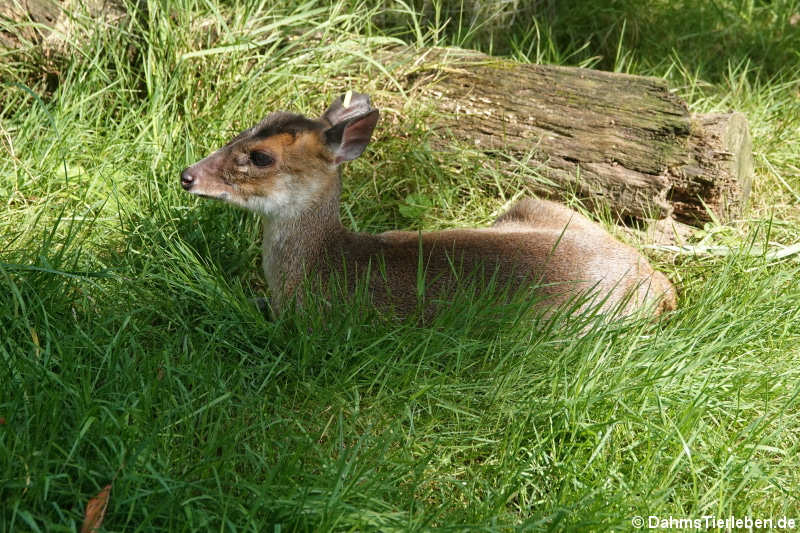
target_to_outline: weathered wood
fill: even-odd
[[[671,190],[668,197],[675,210],[676,218],[683,220],[709,220],[707,207],[723,221],[738,215],[745,206],[750,194],[753,172],[752,144],[746,117],[741,112],[720,114],[702,114],[694,115],[686,154],[682,165],[668,168]]]
[[[433,48],[420,51],[400,47],[385,51],[382,61],[409,65],[399,77],[415,104],[431,104],[436,111],[432,129],[448,143],[469,143],[486,152],[511,154],[517,160],[530,154],[551,185],[531,184],[533,189],[552,196],[569,191],[592,200],[602,200],[622,216],[646,218],[671,216],[680,221],[695,224],[711,219],[708,210],[724,221],[737,214],[748,197],[752,172],[751,143],[746,118],[740,113],[691,116],[685,103],[672,92],[662,79],[566,67],[522,64],[456,48]],[[505,158],[494,159],[499,168],[512,168]]]
[[[97,21],[111,22],[118,21],[125,17],[124,0],[0,0],[0,48],[13,49],[30,44],[38,45],[47,54],[63,50],[68,42],[73,38],[74,14],[84,12]]]

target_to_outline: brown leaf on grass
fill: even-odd
[[[37,358],[41,355],[40,354],[41,348],[39,339],[36,330],[31,327],[29,328],[32,339],[32,340],[35,346],[35,354]]]
[[[790,16],[789,20],[789,24],[793,26],[797,26],[800,22],[800,13],[795,13]]]
[[[108,503],[111,488],[111,484],[104,487],[94,498],[90,499],[87,505],[84,520],[81,529],[81,533],[96,533],[102,524]]]

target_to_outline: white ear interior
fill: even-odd
[[[369,142],[374,129],[379,117],[379,112],[375,109],[350,121],[344,128],[340,144],[335,151],[335,162],[338,164],[344,161],[350,161],[361,155]]]

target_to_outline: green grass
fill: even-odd
[[[28,43],[0,55],[0,399],[0,530],[69,531],[79,528],[87,501],[109,482],[114,484],[103,530],[367,530],[487,529],[628,530],[633,516],[799,518],[800,470],[800,264],[795,256],[777,262],[747,253],[751,246],[793,244],[800,233],[799,28],[788,21],[800,8],[796,1],[653,2],[646,10],[631,2],[544,3],[535,25],[525,9],[478,27],[443,3],[438,24],[433,7],[388,2],[381,9],[353,1],[318,7],[316,3],[178,0],[127,4],[128,22],[106,25],[76,11],[75,43],[66,54],[45,54]],[[257,220],[244,212],[184,195],[177,184],[179,171],[276,107],[318,114],[333,96],[351,87],[380,96],[395,90],[388,76],[364,77],[364,63],[375,48],[398,37],[413,42],[462,44],[528,60],[587,65],[666,77],[695,111],[740,110],[747,114],[754,137],[756,176],[751,208],[739,221],[705,227],[706,243],[730,245],[735,252],[723,258],[656,255],[651,258],[681,287],[680,309],[655,325],[635,320],[607,324],[519,322],[467,298],[427,327],[380,318],[369,309],[336,304],[326,315],[310,309],[267,321],[248,300],[262,293]],[[342,218],[350,227],[370,231],[486,224],[524,190],[525,176],[498,176],[475,153],[443,154],[430,150],[420,114],[410,105],[386,114],[371,148],[345,171]]]

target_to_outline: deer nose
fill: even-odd
[[[195,176],[191,173],[189,168],[186,169],[181,172],[181,184],[183,188],[187,191],[191,189],[195,182]]]

